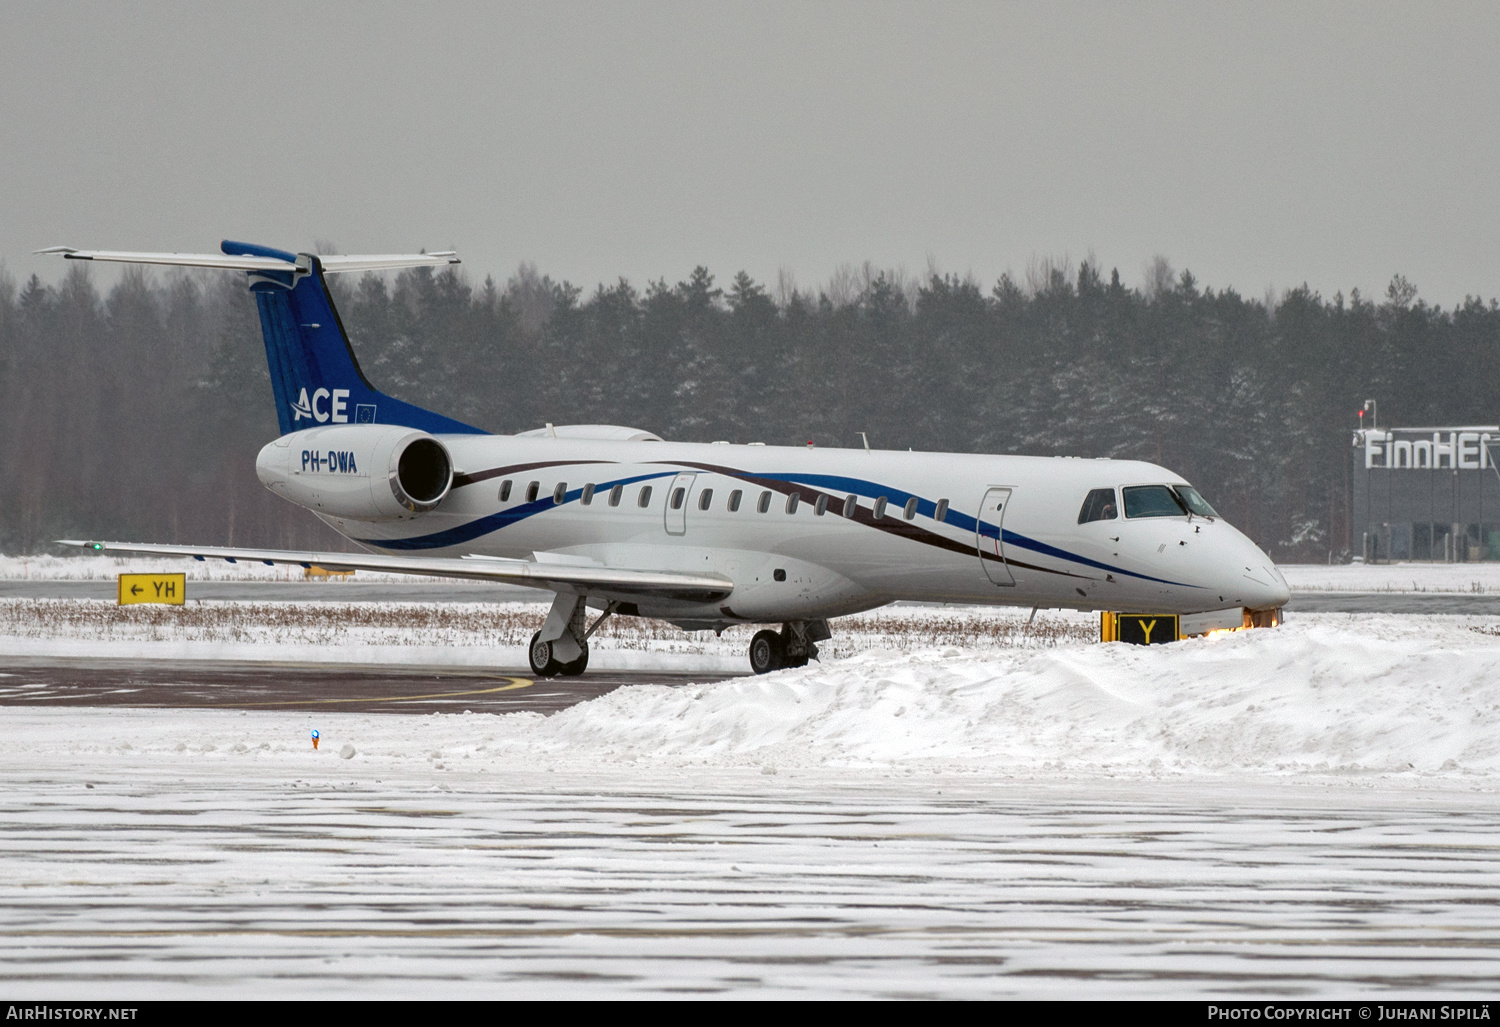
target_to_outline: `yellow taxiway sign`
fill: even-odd
[[[129,573],[118,575],[118,605],[149,603],[180,605],[185,603],[185,573],[148,574]]]
[[[1135,614],[1104,612],[1101,616],[1101,642],[1117,641],[1135,644],[1147,645],[1178,641],[1181,637],[1179,616],[1170,614]]]

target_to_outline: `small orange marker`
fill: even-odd
[[[318,729],[313,729],[311,733],[311,739],[314,750],[318,749],[320,735]]]

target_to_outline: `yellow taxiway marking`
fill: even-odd
[[[529,687],[535,682],[531,679],[513,678],[504,678],[508,683],[497,687],[473,690],[405,696],[386,696],[328,699],[308,699],[277,701],[234,703],[235,707],[324,704],[396,702],[472,696],[505,692]]]

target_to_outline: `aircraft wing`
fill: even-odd
[[[607,567],[600,565],[559,563],[474,556],[455,558],[429,558],[329,552],[310,552],[71,540],[59,540],[58,544],[100,552],[219,559],[232,563],[242,561],[320,567],[331,570],[364,570],[487,581],[610,598],[655,597],[691,602],[713,602],[729,596],[733,587],[729,580],[718,576]]]

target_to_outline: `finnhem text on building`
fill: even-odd
[[[1361,429],[1355,432],[1355,446],[1363,448],[1365,469],[1410,470],[1483,470],[1494,465],[1494,450],[1500,447],[1500,426],[1472,426],[1457,428]]]
[[[1370,561],[1423,560],[1458,562],[1500,560],[1500,425],[1359,429],[1353,433],[1351,544],[1355,553]]]

